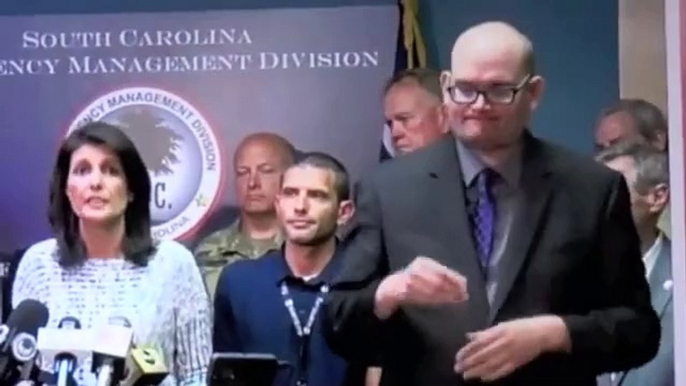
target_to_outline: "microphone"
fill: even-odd
[[[97,375],[97,386],[108,386],[119,383],[124,377],[124,371],[125,361],[132,345],[133,337],[133,331],[130,327],[129,321],[125,318],[114,317],[109,319],[109,324],[98,331],[94,338],[92,369],[91,371]]]
[[[73,374],[77,367],[90,355],[93,341],[92,331],[88,330],[82,330],[80,323],[75,317],[64,317],[59,324],[59,328],[41,328],[38,332],[38,348],[48,362],[54,363],[54,370],[57,379],[56,386],[67,386],[76,384]]]
[[[121,386],[152,386],[159,385],[167,377],[169,373],[159,352],[154,348],[142,346],[132,349],[126,362],[126,366],[128,373],[127,377],[121,382]]]
[[[19,373],[19,381],[26,380],[31,380],[32,376],[36,375],[36,371],[34,365],[35,360],[38,353],[37,346],[37,338],[27,333],[19,333],[15,338],[12,344],[12,351],[14,358],[18,361],[23,363]]]
[[[51,374],[42,371],[37,364],[38,360],[38,356],[37,341],[36,337],[26,333],[19,333],[15,339],[12,346],[12,351],[15,358],[24,364],[20,367],[19,376],[16,380],[15,386],[28,386],[41,385],[50,379]]]
[[[46,325],[49,319],[49,312],[46,306],[36,300],[30,299],[26,299],[20,303],[10,315],[7,321],[7,324],[0,327],[0,384],[13,384],[20,375],[19,366],[31,361],[36,357],[35,346],[35,337],[37,332],[41,327]]]

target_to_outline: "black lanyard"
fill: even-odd
[[[317,314],[326,295],[329,291],[329,287],[326,283],[320,287],[320,292],[316,298],[304,328],[295,308],[293,299],[285,282],[281,283],[281,294],[284,299],[284,304],[288,311],[297,335],[299,339],[299,356],[298,377],[297,386],[306,386],[307,384],[309,353],[309,340]]]

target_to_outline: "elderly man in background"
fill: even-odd
[[[660,108],[644,99],[621,99],[615,104],[603,110],[595,130],[595,148],[599,151],[621,141],[629,141],[640,142],[650,145],[659,151],[668,152],[668,125],[667,120]],[[669,203],[663,211],[658,222],[658,226],[666,238],[671,239],[671,223],[670,208]]]
[[[431,69],[409,69],[397,73],[388,80],[384,88],[384,114],[387,124],[386,139],[390,139],[392,143],[387,148],[390,157],[406,154],[426,146],[445,136],[448,132],[444,108],[442,104],[442,94],[440,84],[440,73]]]
[[[643,142],[622,141],[617,143],[602,151],[597,157],[599,161],[624,175],[630,190],[632,213],[639,235],[645,268],[651,294],[651,303],[661,320],[661,336],[659,350],[655,358],[643,366],[624,372],[618,372],[605,375],[599,379],[601,386],[673,386],[675,381],[674,368],[674,329],[672,296],[671,243],[658,226],[658,221],[669,201],[669,175],[668,158],[666,154]]]

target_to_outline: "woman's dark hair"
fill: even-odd
[[[67,267],[80,265],[87,260],[87,254],[79,230],[79,220],[74,212],[66,193],[71,160],[73,153],[84,145],[104,146],[112,151],[119,159],[131,198],[125,210],[125,230],[121,248],[126,260],[140,266],[145,266],[154,250],[154,246],[151,235],[151,220],[150,209],[151,181],[146,167],[139,153],[130,138],[116,126],[99,121],[95,121],[84,125],[71,133],[62,144],[59,150],[52,177],[49,196],[49,220],[58,243],[60,265]]]

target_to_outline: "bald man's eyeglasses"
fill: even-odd
[[[496,105],[509,105],[513,103],[517,95],[528,83],[532,79],[533,75],[529,74],[518,84],[514,86],[510,85],[495,85],[484,89],[480,89],[472,84],[465,82],[458,82],[454,85],[446,88],[452,100],[457,104],[468,105],[476,102],[480,94],[488,103]]]

